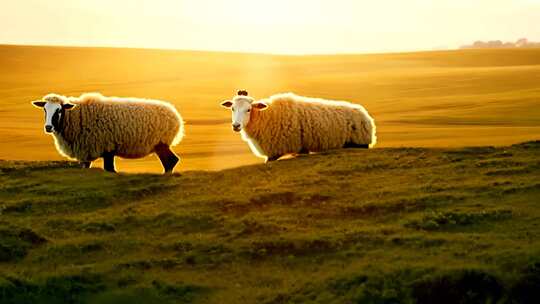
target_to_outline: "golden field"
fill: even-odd
[[[85,92],[97,91],[107,95],[144,97],[170,101],[178,108],[186,122],[186,137],[176,150],[184,160],[176,170],[215,170],[263,162],[251,154],[247,145],[230,130],[230,113],[218,106],[220,101],[230,97],[240,88],[246,88],[255,98],[289,90],[302,95],[352,101],[364,105],[376,120],[379,140],[377,147],[415,146],[426,147],[450,147],[492,145],[499,146],[540,138],[540,49],[488,50],[473,50],[363,55],[293,56],[207,52],[128,49],[13,46],[0,46],[0,160],[58,160],[63,158],[55,151],[52,138],[43,133],[43,113],[29,105],[31,101],[51,92],[75,96]],[[130,172],[161,172],[161,165],[154,156],[142,160],[118,160],[118,170]]]

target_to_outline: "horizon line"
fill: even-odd
[[[54,44],[12,43],[0,42],[0,46],[10,46],[33,47],[80,48],[113,49],[143,50],[158,51],[166,51],[189,52],[196,52],[236,54],[257,55],[292,57],[307,56],[334,56],[371,55],[400,54],[432,52],[439,52],[458,51],[462,49],[458,48],[452,48],[444,49],[440,48],[426,49],[386,51],[345,52],[323,53],[281,53],[249,51],[218,50],[214,49],[194,49],[149,47],[127,46],[101,45],[68,44]]]

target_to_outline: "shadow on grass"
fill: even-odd
[[[40,283],[22,280],[11,277],[0,277],[0,303],[7,304],[61,304],[85,303],[89,304],[124,303],[192,303],[196,297],[207,292],[207,288],[192,285],[180,284],[171,284],[155,280],[148,285],[133,286],[129,288],[120,290],[118,288],[119,282],[106,282],[104,275],[85,273],[87,274],[70,275],[51,277]]]

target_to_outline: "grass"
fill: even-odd
[[[149,174],[110,174],[98,169],[81,170],[68,162],[47,162],[1,161],[0,169],[0,303],[537,303],[540,298],[537,287],[540,282],[540,205],[540,143],[536,141],[501,147],[441,148],[380,148],[373,150],[345,149],[289,159],[265,165],[253,165],[218,171],[191,171],[166,176]]]
[[[316,56],[284,56],[249,54],[128,49],[0,46],[0,160],[61,160],[49,135],[43,134],[43,113],[31,107],[29,102],[51,92],[77,96],[83,92],[98,91],[106,95],[133,96],[168,100],[177,106],[187,123],[185,140],[175,150],[184,158],[178,170],[217,170],[259,163],[239,136],[230,131],[230,113],[218,106],[219,102],[232,96],[237,89],[246,88],[254,97],[264,97],[278,92],[291,91],[304,95],[353,101],[364,105],[376,120],[378,127],[379,147],[454,147],[490,145],[501,146],[540,138],[540,87],[540,49],[472,50],[391,54]],[[143,159],[119,161],[119,169],[125,172],[161,172],[161,166],[155,156]]]

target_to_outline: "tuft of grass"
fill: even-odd
[[[25,257],[32,248],[35,248],[47,242],[47,240],[33,231],[29,229],[10,226],[0,226],[0,263],[3,262],[17,261]]]
[[[84,273],[86,274],[55,276],[50,277],[41,283],[27,281],[11,277],[4,277],[0,284],[0,294],[2,298],[2,303],[11,304],[36,303],[82,303],[87,296],[103,291],[106,287],[103,281],[103,277],[97,274]]]
[[[113,286],[108,286],[102,275],[91,273],[86,273],[78,275],[68,275],[51,277],[42,282],[33,282],[21,280],[11,277],[0,278],[0,292],[2,303],[11,304],[42,303],[65,303],[69,304],[80,303],[169,303],[191,303],[199,294],[208,292],[203,287],[187,284],[171,284],[156,280],[153,281],[146,286],[131,287],[126,290],[118,289]]]
[[[496,277],[484,271],[469,269],[463,269],[440,274],[430,275],[415,281],[412,285],[412,297],[416,303],[434,303],[434,302],[446,304],[457,303],[496,303],[502,298],[505,291],[501,281]]]
[[[442,212],[432,211],[427,213],[419,220],[412,220],[404,226],[417,229],[434,230],[479,224],[485,221],[493,221],[507,219],[511,218],[512,214],[512,210],[501,209],[503,210],[493,210],[469,213],[465,212]]]

